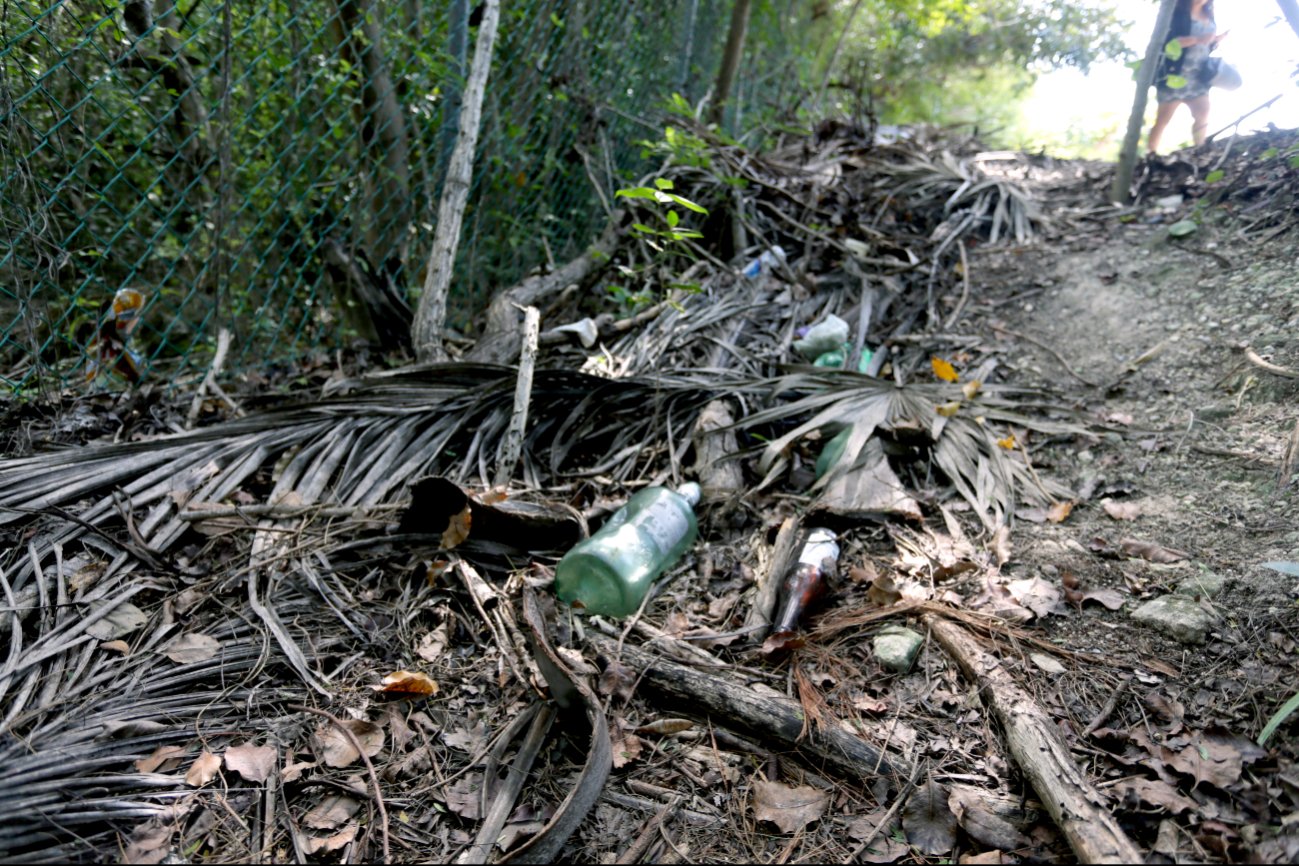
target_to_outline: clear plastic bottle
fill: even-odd
[[[662,487],[652,487],[639,491],[592,536],[578,543],[560,560],[555,571],[555,591],[560,599],[589,613],[624,618],[637,610],[654,580],[676,562],[693,543],[699,533],[693,507],[700,499],[699,484],[688,482],[675,491]]]

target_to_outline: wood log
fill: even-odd
[[[762,558],[756,577],[756,586],[751,605],[741,630],[746,633],[746,639],[761,643],[770,624],[783,578],[796,553],[795,547],[799,534],[799,522],[794,516],[783,521],[772,549]]]
[[[729,402],[723,399],[709,402],[699,415],[693,435],[696,472],[700,480],[704,500],[724,502],[731,506],[739,493],[745,489],[742,469],[735,455],[739,450],[733,426],[735,422]]]
[[[1105,800],[1088,782],[1074,760],[1055,723],[1037,702],[1012,679],[999,660],[983,650],[971,635],[957,624],[928,614],[924,618],[936,640],[954,658],[966,676],[978,686],[983,701],[1000,722],[1009,751],[1082,863],[1144,863],[1140,849],[1128,838],[1110,813],[1099,805]]]
[[[582,254],[553,272],[529,276],[519,283],[496,296],[489,305],[486,324],[482,336],[465,357],[470,361],[507,364],[513,361],[519,350],[520,308],[537,304],[540,300],[569,286],[579,283],[608,262],[623,237],[621,226],[623,211],[616,212],[599,239]]]
[[[894,775],[898,771],[896,759],[885,758],[879,749],[845,729],[830,725],[812,728],[808,736],[800,740],[804,727],[804,713],[799,703],[773,690],[765,693],[736,682],[734,676],[696,670],[672,662],[626,643],[621,649],[621,662],[641,671],[641,686],[677,703],[675,710],[708,718],[714,722],[750,733],[770,747],[778,742],[819,760],[845,777],[860,779]],[[587,638],[605,657],[613,657],[617,650],[617,641],[588,629]]]

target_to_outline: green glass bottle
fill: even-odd
[[[578,543],[560,560],[555,571],[555,592],[560,599],[589,613],[619,618],[630,615],[637,610],[654,580],[674,564],[694,542],[699,531],[693,507],[700,499],[699,484],[688,482],[675,491],[662,487],[652,487],[639,491],[592,536]]]

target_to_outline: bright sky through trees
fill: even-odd
[[[1269,122],[1281,128],[1299,128],[1299,88],[1291,75],[1299,61],[1299,38],[1284,20],[1274,0],[1217,0],[1215,7],[1219,31],[1230,31],[1217,53],[1240,70],[1244,83],[1237,91],[1212,90],[1211,134],[1279,94],[1283,96],[1273,105],[1242,122],[1241,132],[1267,128]],[[1046,75],[1038,82],[1025,108],[1023,138],[1018,144],[1031,148],[1045,145],[1050,152],[1056,152],[1061,145],[1077,147],[1092,157],[1115,158],[1135,93],[1131,70],[1118,63],[1095,64],[1087,77],[1073,69],[1063,69]],[[1120,17],[1132,22],[1126,41],[1138,57],[1146,50],[1158,7],[1158,0],[1117,0]],[[1191,115],[1183,108],[1168,129],[1162,149],[1166,152],[1190,143]],[[1153,90],[1149,114],[1153,118]]]

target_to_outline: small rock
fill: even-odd
[[[1226,578],[1206,570],[1197,575],[1182,580],[1175,589],[1176,594],[1193,598],[1214,598],[1220,594],[1227,582]]]
[[[1136,622],[1149,625],[1183,643],[1202,643],[1213,621],[1213,617],[1195,601],[1184,595],[1173,594],[1161,597],[1145,603],[1132,612],[1131,617]]]
[[[904,673],[910,670],[924,641],[923,636],[912,630],[896,626],[886,626],[873,640],[874,654],[884,668],[899,673]]]

